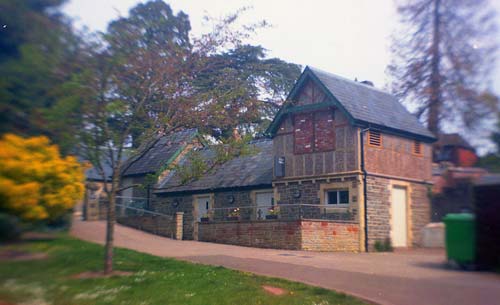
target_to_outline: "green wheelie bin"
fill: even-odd
[[[447,214],[443,219],[445,226],[445,243],[448,260],[456,262],[462,268],[467,268],[474,265],[476,253],[476,242],[475,219],[475,215],[468,213],[461,213],[459,214]]]

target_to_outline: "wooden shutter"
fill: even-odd
[[[305,114],[296,114],[294,117],[294,149],[295,153],[299,154],[306,153],[311,153],[313,150],[313,113],[307,113]]]

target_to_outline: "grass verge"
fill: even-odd
[[[135,305],[174,304],[242,304],[323,304],[343,304],[347,305],[366,304],[354,297],[324,289],[284,280],[254,275],[218,267],[195,264],[143,254],[135,251],[119,248],[115,250],[115,270],[133,272],[131,276],[122,276],[103,278],[77,279],[73,275],[90,271],[102,270],[103,247],[62,235],[54,240],[32,241],[6,247],[10,250],[47,253],[48,258],[42,260],[20,261],[0,261],[0,301],[22,304],[51,304],[55,305],[80,304],[131,304]],[[282,288],[287,292],[279,296],[271,294],[262,289],[263,285]]]

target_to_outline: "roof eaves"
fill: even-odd
[[[420,141],[427,143],[433,143],[437,141],[437,137],[431,137],[402,130],[393,128],[386,126],[375,124],[366,121],[360,120],[355,120],[355,121],[354,125],[357,126],[367,128],[372,128],[380,131],[384,131],[385,133],[414,139]]]
[[[314,73],[314,71],[307,66],[303,72],[287,97],[287,101],[294,99],[299,90],[308,77],[312,78],[324,91],[326,94],[333,102],[323,103],[316,104],[319,108],[327,106],[334,106],[338,107],[349,120],[352,125],[355,121],[354,117],[348,112],[342,104],[321,81]],[[275,134],[284,115],[288,114],[295,107],[289,102],[283,106],[275,117],[271,124],[266,131],[265,135],[272,138]],[[304,106],[298,106],[301,107],[306,107]]]

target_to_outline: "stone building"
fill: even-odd
[[[169,174],[170,166],[175,164],[184,157],[184,155],[195,147],[202,147],[198,137],[198,131],[195,129],[187,129],[163,136],[159,136],[155,139],[139,149],[139,152],[126,161],[123,166],[122,175],[122,188],[124,189],[120,196],[126,198],[134,198],[143,203],[144,207],[148,207],[152,199],[153,193],[152,191],[153,187],[162,176]]]
[[[217,167],[196,181],[183,184],[177,172],[171,172],[162,178],[157,186],[152,208],[163,213],[184,212],[183,238],[261,247],[326,251],[364,251],[373,249],[376,242],[389,239],[394,247],[411,247],[420,245],[422,228],[430,221],[430,198],[432,153],[431,144],[436,138],[391,95],[374,87],[370,82],[356,82],[307,66],[267,131],[268,139],[253,143],[258,152],[253,155],[237,158]],[[208,147],[199,150],[208,163],[213,154]]]

